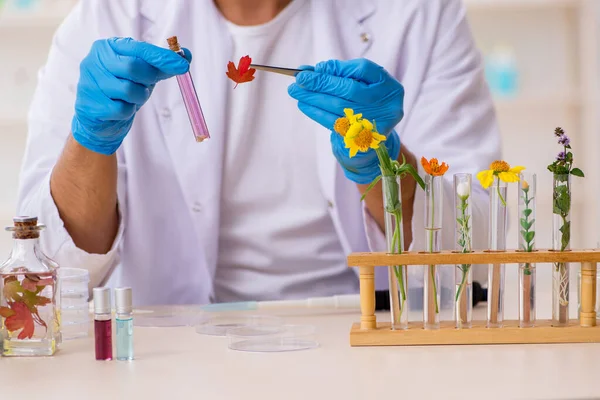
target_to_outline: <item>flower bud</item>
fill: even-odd
[[[462,199],[466,199],[470,194],[470,188],[468,183],[466,182],[462,182],[457,185],[456,191],[458,196]]]

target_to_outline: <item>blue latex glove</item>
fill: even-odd
[[[333,153],[342,167],[347,178],[359,184],[369,184],[380,174],[377,155],[372,149],[364,153],[360,152],[355,156],[350,158],[342,136],[333,131],[334,124],[337,119],[344,116],[343,108],[352,108],[356,114],[362,113],[364,118],[376,123],[377,131],[388,138],[383,143],[387,148],[390,156],[397,160],[400,152],[400,140],[394,128],[403,118],[404,87],[380,66],[366,59],[356,59],[348,61],[331,60],[319,63],[314,68],[307,66],[300,67],[303,71],[296,75],[296,82],[289,86],[288,91],[289,95],[298,101],[298,107],[306,115],[331,131],[331,141]]]
[[[157,82],[188,71],[191,60],[191,53],[185,48],[186,59],[170,49],[162,48],[147,43],[136,41],[130,38],[111,38],[95,42],[86,58],[80,63],[80,75],[75,106],[75,113],[71,126],[73,138],[84,147],[95,152],[107,155],[114,154],[131,128],[136,113],[148,100]]]

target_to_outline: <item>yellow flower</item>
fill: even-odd
[[[350,149],[350,158],[354,157],[359,151],[366,152],[370,149],[378,149],[380,142],[385,141],[386,137],[373,130],[373,125],[370,121],[363,119],[351,125],[344,138],[345,145],[346,148]]]
[[[345,136],[352,125],[360,121],[362,117],[362,114],[354,114],[353,110],[347,107],[344,111],[345,116],[337,119],[334,124],[334,130],[342,136]]]
[[[490,169],[482,171],[477,174],[477,177],[481,184],[483,188],[487,188],[492,185],[493,181],[496,176],[501,180],[508,183],[515,182],[519,181],[519,173],[526,168],[522,166],[516,166],[511,168],[509,164],[504,161],[495,161],[490,164]]]

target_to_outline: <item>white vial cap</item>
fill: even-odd
[[[115,307],[117,313],[132,313],[133,309],[132,304],[132,289],[129,287],[122,288],[115,288]]]
[[[99,287],[93,289],[94,309],[95,314],[111,314],[111,293],[110,288],[106,287]]]

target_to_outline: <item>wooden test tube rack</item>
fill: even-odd
[[[600,327],[596,323],[596,278],[597,264],[600,260],[600,250],[576,250],[566,251],[538,250],[531,252],[508,250],[503,252],[477,251],[466,253],[443,251],[438,253],[406,252],[402,254],[374,253],[353,253],[348,256],[348,266],[359,268],[360,284],[361,322],[353,324],[350,334],[350,346],[404,346],[427,345],[563,343],[600,343]],[[424,330],[422,322],[410,322],[407,330],[391,330],[391,323],[377,323],[375,313],[375,299],[374,268],[401,265],[414,266],[472,264],[474,268],[482,267],[474,264],[562,263],[581,264],[581,301],[579,319],[572,319],[568,326],[552,327],[552,320],[537,320],[534,327],[520,329],[518,321],[504,321],[502,328],[486,328],[486,321],[473,321],[472,328],[456,329],[454,321],[441,322],[439,330]]]

